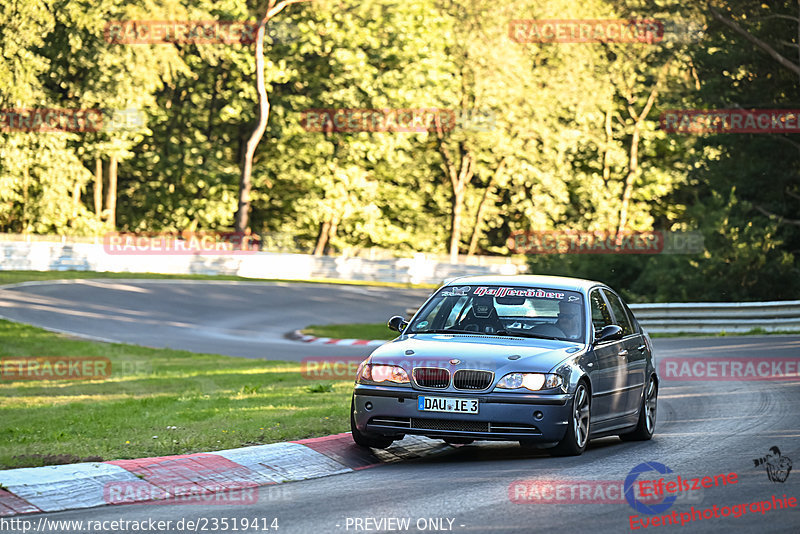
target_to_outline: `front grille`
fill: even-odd
[[[440,419],[429,419],[411,418],[411,428],[431,430],[445,430],[454,431],[477,432],[488,432],[489,428],[489,422]]]
[[[399,417],[382,416],[378,417],[374,417],[369,420],[368,424],[372,424],[376,425],[394,427],[406,428],[410,428],[411,424],[410,422],[410,418],[404,417]]]
[[[536,426],[520,423],[490,423],[490,431],[493,433],[503,433],[526,434],[541,434],[541,431]]]
[[[416,383],[422,387],[443,389],[448,387],[450,379],[450,375],[449,370],[441,368],[420,367],[413,369],[413,376]]]
[[[493,378],[493,373],[490,371],[474,370],[459,370],[454,373],[453,384],[456,389],[467,390],[485,390],[491,385]]]
[[[368,425],[373,425],[394,428],[398,430],[418,430],[468,432],[486,432],[498,434],[516,434],[541,435],[541,431],[536,426],[520,423],[489,422],[460,420],[377,416],[369,420]]]

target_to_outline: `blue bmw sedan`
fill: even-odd
[[[617,434],[624,440],[650,440],[655,429],[658,379],[650,339],[619,295],[603,283],[571,278],[539,276],[482,276],[454,279],[436,291],[408,323],[400,316],[392,317],[387,325],[401,335],[375,350],[359,367],[352,400],[351,425],[353,440],[361,446],[383,448],[408,434],[422,435],[455,444],[483,440],[519,441],[521,445],[548,449],[554,455],[581,455],[590,439]]]

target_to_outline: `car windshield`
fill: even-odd
[[[585,335],[583,298],[580,292],[557,289],[511,286],[464,285],[443,287],[416,315],[406,333],[457,333],[503,335],[565,340],[583,343]]]

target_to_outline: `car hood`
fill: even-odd
[[[585,345],[571,342],[528,338],[512,338],[478,335],[412,334],[382,345],[371,354],[372,363],[399,365],[409,372],[415,367],[435,367],[491,370],[496,373],[521,371],[546,372],[552,369],[559,363],[581,352]],[[516,359],[510,361],[509,356],[520,356]]]

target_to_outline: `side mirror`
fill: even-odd
[[[617,340],[622,339],[623,335],[623,331],[621,327],[617,325],[607,325],[596,335],[595,344],[603,342]]]
[[[402,333],[404,329],[408,326],[408,322],[401,316],[397,315],[390,318],[387,323],[387,327],[392,330]]]

